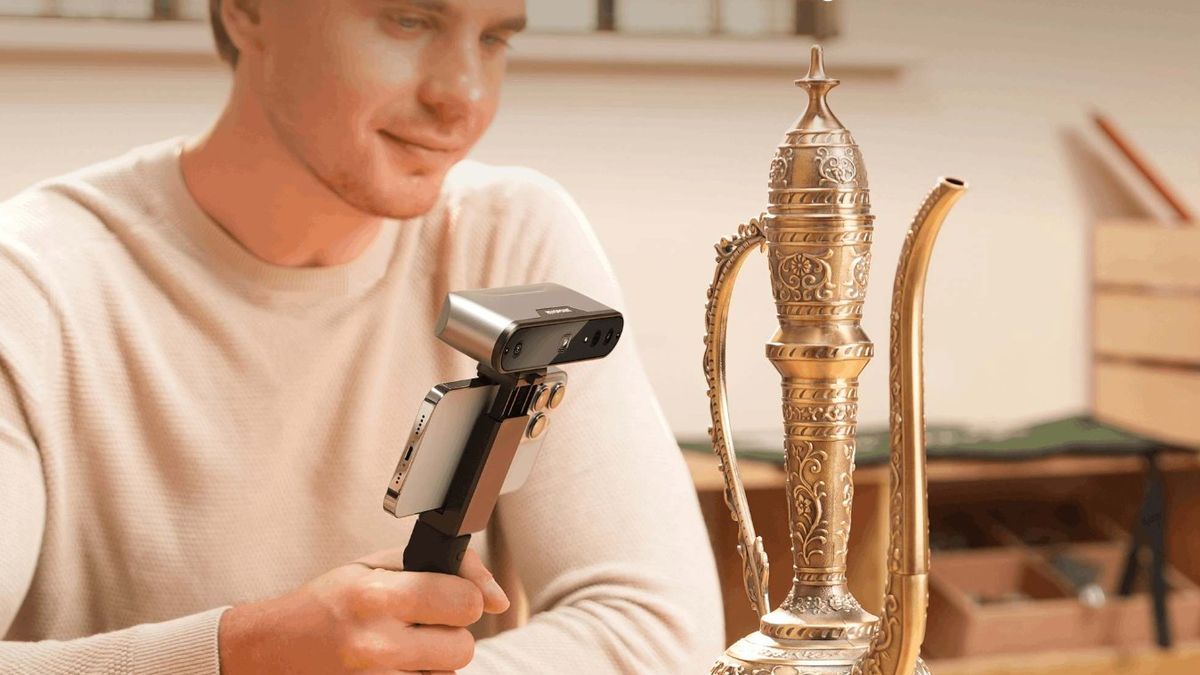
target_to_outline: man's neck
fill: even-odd
[[[268,263],[291,267],[336,265],[351,261],[363,253],[379,233],[385,219],[367,215],[346,204],[290,155],[271,131],[265,120],[234,101],[207,135],[188,141],[181,156],[181,168],[187,188],[200,207],[248,251]]]

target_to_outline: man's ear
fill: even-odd
[[[222,22],[229,38],[242,56],[250,52],[260,52],[262,47],[260,12],[261,0],[222,0],[220,9]]]

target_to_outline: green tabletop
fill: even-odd
[[[1073,416],[1001,431],[949,425],[928,425],[926,432],[928,457],[972,459],[1013,460],[1068,453],[1085,454],[1142,454],[1162,444],[1101,423],[1087,416]],[[888,456],[889,434],[887,428],[867,428],[859,429],[857,446],[856,461],[860,466],[886,462]],[[739,457],[783,463],[782,436],[773,441],[760,436],[735,437],[734,443]],[[678,440],[684,450],[712,452],[709,438],[684,437]]]

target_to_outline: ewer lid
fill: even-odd
[[[822,47],[814,45],[811,51],[810,67],[806,76],[795,81],[796,85],[806,90],[809,99],[806,109],[786,134],[771,163],[769,174],[769,213],[821,216],[825,214],[842,216],[869,212],[869,192],[866,172],[859,149],[851,134],[829,108],[826,98],[829,91],[841,81],[825,76]]]

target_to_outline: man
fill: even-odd
[[[446,291],[555,280],[620,308],[620,293],[584,217],[557,184],[531,171],[460,162],[494,117],[509,41],[524,24],[522,0],[214,0],[214,32],[235,80],[226,109],[209,132],[196,139],[170,139],[35,186],[0,206],[0,543],[0,672],[207,673],[680,673],[701,671],[722,646],[721,608],[714,567],[694,493],[628,335],[610,358],[570,366],[571,388],[526,487],[501,499],[493,519],[502,540],[477,534],[460,576],[401,571],[401,552],[413,522],[384,515],[380,501],[415,407],[431,383],[473,375],[473,363],[431,337],[438,309]],[[509,605],[482,562],[518,573],[534,615],[527,624],[498,634],[477,620]]]

